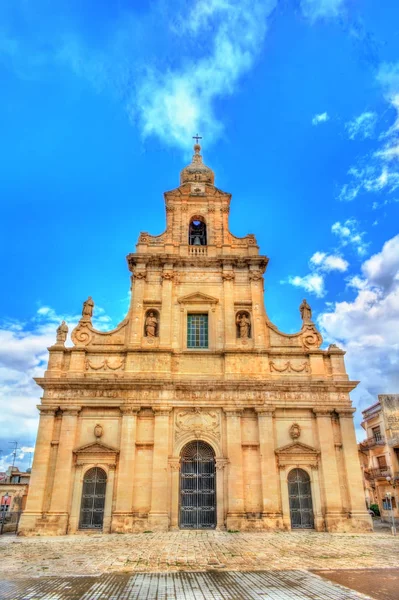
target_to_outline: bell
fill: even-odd
[[[193,245],[201,245],[201,242],[199,236],[195,236]]]

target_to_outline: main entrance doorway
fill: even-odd
[[[81,504],[79,529],[102,529],[103,525],[106,485],[107,478],[104,470],[96,467],[88,470],[84,477]]]
[[[216,491],[215,458],[214,451],[210,445],[202,441],[194,441],[187,444],[183,449],[181,453],[180,480],[180,517],[179,524],[181,529],[212,529],[216,527]]]
[[[311,492],[311,487],[309,475],[302,469],[297,468],[290,471],[288,478],[289,502],[290,507],[291,523],[292,528],[313,528],[314,526],[313,512]]]

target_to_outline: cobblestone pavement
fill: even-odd
[[[12,582],[2,581],[0,585],[0,600],[7,600],[354,600],[365,599],[369,597],[324,580],[305,571],[268,571],[247,573],[233,572],[181,573],[118,575],[114,574],[95,577],[55,578],[51,577],[27,580],[17,580]]]
[[[177,531],[177,532],[132,534],[90,535],[21,538],[13,536],[0,536],[0,578],[15,579],[27,577],[54,576],[99,575],[109,573],[117,573],[185,571],[250,571],[302,569],[311,570],[386,567],[397,567],[399,562],[399,536],[394,537],[389,533],[353,534],[334,534],[310,532],[237,533],[219,532]]]

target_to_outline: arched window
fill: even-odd
[[[216,483],[215,454],[211,446],[204,441],[196,440],[185,445],[181,453],[180,488],[180,529],[212,529],[216,527]]]
[[[207,236],[206,225],[204,221],[201,217],[193,217],[190,222],[189,231],[189,245],[206,246],[207,244]]]
[[[288,476],[288,484],[291,525],[292,528],[314,528],[314,523],[311,490],[311,485],[309,475],[302,469],[296,468],[291,470]]]
[[[81,504],[79,529],[102,529],[103,525],[106,486],[107,478],[105,471],[97,466],[88,470],[84,475]]]

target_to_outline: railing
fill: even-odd
[[[188,247],[188,250],[189,256],[206,256],[207,254],[207,248],[206,246],[198,245],[193,245]]]
[[[1,510],[0,513],[0,535],[6,533],[17,533],[21,512],[19,511],[10,511],[10,512]]]
[[[368,449],[373,447],[377,445],[377,446],[381,446],[385,445],[385,438],[382,436],[375,436],[368,438],[360,443],[363,449]]]
[[[390,467],[386,467],[384,468],[375,468],[369,469],[365,471],[365,475],[366,479],[384,479],[389,476],[390,478],[392,474]]]

